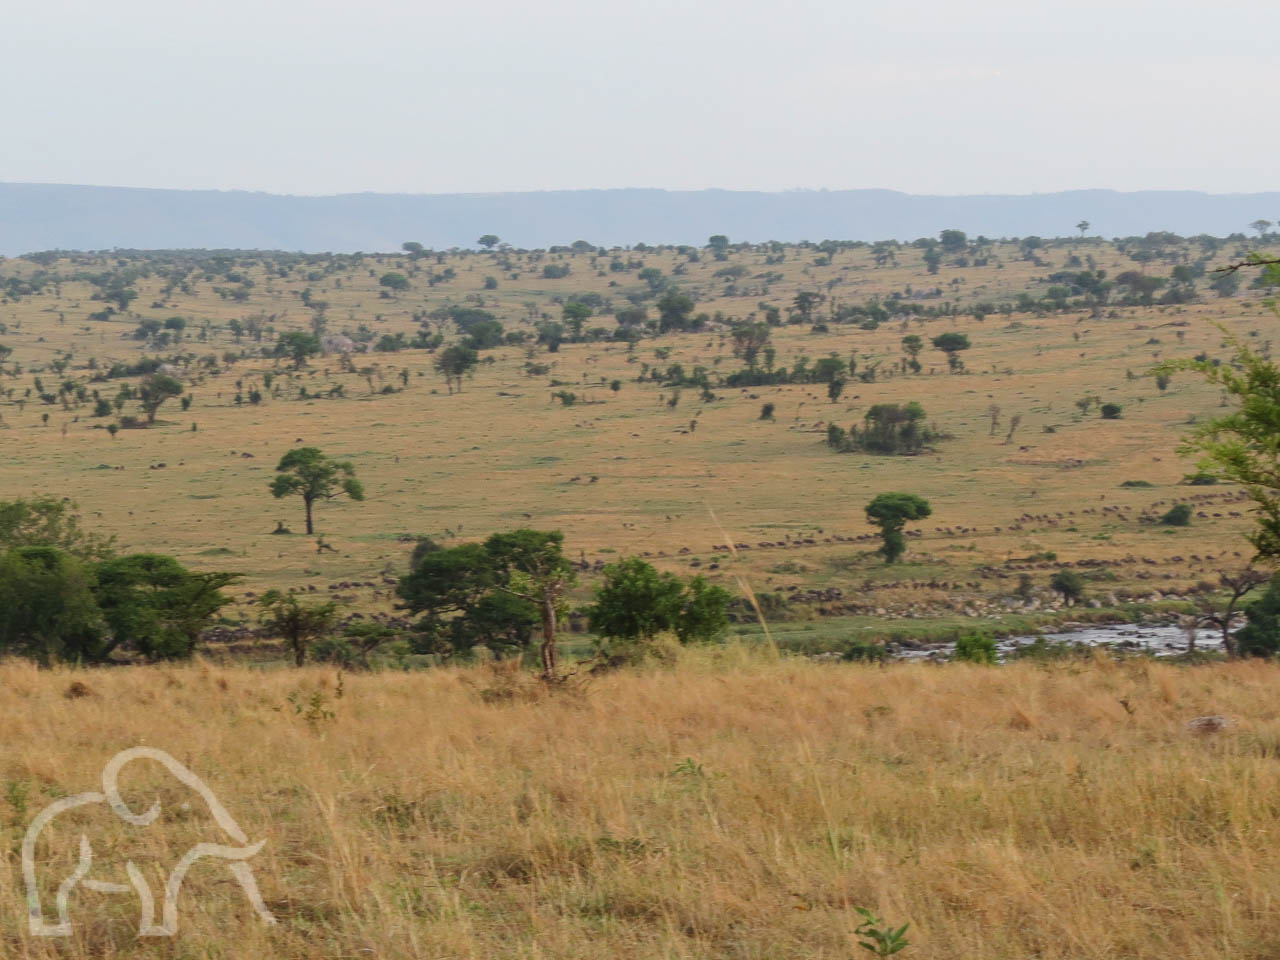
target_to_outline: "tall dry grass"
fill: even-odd
[[[5,957],[540,958],[834,958],[855,956],[853,906],[870,906],[894,923],[912,922],[905,958],[988,960],[1007,958],[1273,958],[1280,955],[1280,698],[1280,667],[1255,662],[1189,669],[1141,662],[1046,667],[821,666],[793,661],[763,662],[733,647],[687,659],[675,669],[618,673],[551,696],[482,668],[344,677],[327,670],[261,672],[206,666],[75,672],[0,667],[0,819],[7,865],[0,873],[0,955]],[[29,816],[55,796],[94,788],[107,757],[139,742],[166,749],[202,775],[253,839],[269,841],[253,866],[279,927],[261,925],[224,869],[209,861],[194,868],[184,888],[176,942],[138,942],[133,897],[82,891],[73,896],[74,940],[66,944],[28,938],[17,852]],[[110,856],[175,855],[214,827],[159,770],[126,772],[126,796],[136,809],[161,796],[163,821],[130,839],[118,821],[93,820],[98,877],[112,880]],[[79,827],[70,823],[39,851],[51,878],[68,869]],[[1217,735],[1195,735],[1184,723],[1207,712],[1235,715],[1239,724]],[[73,681],[88,695],[67,696]]]

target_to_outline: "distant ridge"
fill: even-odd
[[[410,239],[432,248],[469,247],[489,232],[518,247],[544,247],[582,239],[605,246],[651,243],[704,243],[710,234],[727,234],[733,241],[761,241],[915,239],[950,227],[991,237],[1072,235],[1079,220],[1090,221],[1090,235],[1127,236],[1163,229],[1184,235],[1246,233],[1255,219],[1280,220],[1280,193],[1214,194],[1186,191],[1127,192],[1088,190],[1018,196],[917,196],[886,190],[766,192],[632,189],[429,195],[367,193],[308,197],[234,191],[188,191],[0,182],[0,256],[50,249],[171,248],[281,249],[314,252],[392,251]]]

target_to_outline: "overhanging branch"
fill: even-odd
[[[1233,273],[1245,267],[1263,266],[1272,265],[1280,265],[1280,258],[1269,258],[1243,261],[1232,264],[1210,271],[1214,273],[1228,274]]]

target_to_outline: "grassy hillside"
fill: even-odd
[[[897,926],[909,922],[907,960],[1076,960],[1102,957],[1266,960],[1280,951],[1274,892],[1280,882],[1275,795],[1280,788],[1275,665],[1252,661],[1200,668],[1104,661],[1068,669],[766,664],[730,647],[670,672],[617,674],[556,695],[480,668],[344,677],[319,669],[265,672],[202,666],[68,672],[1,666],[5,844],[15,851],[29,818],[55,796],[96,786],[104,760],[126,744],[162,745],[203,776],[253,842],[267,840],[252,866],[279,927],[262,926],[220,864],[200,863],[183,886],[178,940],[137,941],[134,897],[80,891],[71,898],[75,938],[67,944],[25,937],[24,894],[14,856],[0,875],[0,951],[24,958],[168,956],[578,958],[849,958],[857,955],[854,907],[869,907]],[[141,840],[115,819],[67,815],[37,849],[47,898],[72,865],[80,831],[92,835],[99,879],[122,877],[119,857],[129,851],[154,882],[188,844],[220,835],[197,800],[159,769],[144,762],[125,770],[123,796],[138,809],[159,798],[164,816]],[[1237,715],[1239,724],[1214,735],[1191,732],[1187,720],[1216,712]]]
[[[1188,375],[1161,389],[1146,372],[1159,358],[1226,355],[1216,322],[1256,344],[1271,339],[1274,321],[1245,277],[1235,296],[1215,296],[1212,271],[1255,245],[1154,235],[1116,245],[1092,239],[998,243],[975,241],[941,254],[936,275],[919,245],[730,246],[717,257],[710,248],[457,252],[419,256],[337,256],[243,253],[110,253],[0,260],[0,344],[10,348],[2,378],[0,499],[47,492],[75,499],[88,525],[119,535],[125,546],[171,553],[199,569],[243,571],[245,593],[276,585],[336,594],[363,608],[390,610],[385,579],[402,571],[411,537],[425,534],[449,543],[519,526],[564,530],[569,553],[590,565],[638,552],[671,569],[697,570],[735,590],[742,578],[760,593],[809,594],[790,614],[940,615],[1009,595],[1024,572],[1042,593],[1052,571],[1079,564],[1099,600],[1180,592],[1243,560],[1247,510],[1233,487],[1179,485],[1195,467],[1174,452],[1190,425],[1219,412],[1218,394]],[[318,551],[314,538],[270,535],[278,520],[301,532],[301,502],[273,500],[266,489],[280,455],[303,443],[355,462],[369,500],[318,505],[318,528],[334,550]],[[763,320],[777,308],[770,339],[777,368],[834,354],[858,370],[834,404],[823,383],[727,388],[722,380],[745,363],[734,355],[733,323]],[[860,423],[871,404],[921,402],[931,423],[950,438],[914,458],[836,453],[825,444],[827,425]],[[398,347],[421,336],[457,340],[448,307],[485,309],[526,343],[481,351],[482,361],[454,394],[432,367],[436,351]],[[166,359],[184,382],[190,410],[169,399],[153,427],[108,433],[107,424],[140,413],[135,400],[95,417],[95,395],[110,401],[138,376],[115,376],[146,357]],[[899,567],[880,564],[862,506],[887,489],[926,496],[934,509]],[[656,321],[659,292],[670,284],[693,296],[704,329],[618,342],[614,312],[637,303]],[[312,329],[389,349],[353,353],[346,373],[339,353],[313,357],[299,369],[272,354],[281,334]],[[593,306],[582,339],[550,352],[535,337],[574,298]],[[1102,304],[1050,277],[1095,268],[1121,278]],[[955,375],[929,339],[956,330],[972,340]],[[1180,500],[1198,511],[1187,529],[1148,523]],[[907,372],[900,340],[910,333],[925,339],[921,373]],[[704,368],[708,389],[671,386],[668,370]],[[1085,396],[1123,405],[1120,420],[1076,407]],[[801,292],[819,297],[806,323],[793,307]],[[409,280],[401,292],[380,283],[392,271]],[[106,298],[121,290],[137,293],[119,309]],[[1141,276],[1166,280],[1143,298]],[[1177,267],[1190,271],[1190,287],[1169,277]]]

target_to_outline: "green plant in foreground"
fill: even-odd
[[[855,911],[862,917],[862,921],[854,932],[859,938],[859,946],[878,957],[886,957],[897,953],[908,946],[909,942],[904,935],[910,924],[905,924],[896,930],[884,927],[884,920],[866,908],[854,907]]]
[[[334,711],[328,708],[328,702],[323,692],[316,690],[309,697],[305,697],[301,691],[292,691],[287,698],[295,714],[313,726],[320,721],[335,719],[336,715]]]
[[[997,644],[993,638],[981,635],[969,635],[958,638],[953,656],[953,660],[985,664],[993,664],[997,662]]]

